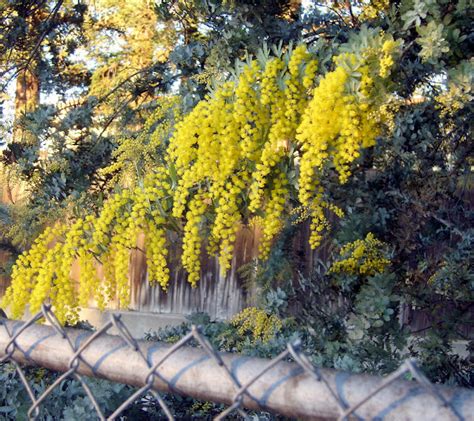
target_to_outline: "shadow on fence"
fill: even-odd
[[[28,414],[31,420],[39,417],[41,406],[54,389],[69,377],[77,380],[92,403],[100,420],[116,420],[134,401],[150,393],[155,398],[168,419],[173,420],[173,415],[159,392],[169,392],[230,405],[215,418],[219,421],[236,412],[245,419],[249,418],[245,409],[264,410],[291,417],[313,419],[366,420],[406,419],[474,420],[474,392],[460,388],[450,388],[432,384],[420,371],[413,360],[407,360],[393,373],[385,378],[373,376],[352,374],[316,368],[301,351],[299,342],[289,343],[284,351],[272,360],[245,357],[216,351],[195,325],[185,337],[172,345],[135,340],[118,315],[112,315],[111,320],[96,332],[62,328],[49,305],[43,305],[42,310],[26,323],[0,318],[0,363],[12,362],[32,402]],[[106,418],[83,376],[104,378],[138,387],[136,391]],[[64,373],[39,396],[35,396],[34,389],[29,383],[22,368],[22,364],[37,365]],[[35,324],[40,320],[46,321],[50,326]],[[403,380],[407,374],[417,382]],[[107,334],[112,328],[117,332],[116,336]],[[198,348],[186,346],[195,341]]]

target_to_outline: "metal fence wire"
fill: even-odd
[[[193,326],[188,334],[172,346],[134,339],[119,315],[112,315],[111,320],[96,332],[63,328],[49,305],[43,305],[41,311],[25,323],[0,318],[0,363],[12,363],[32,402],[28,415],[30,419],[39,419],[41,406],[47,397],[67,378],[73,378],[80,382],[85,393],[92,403],[100,420],[115,420],[136,400],[148,394],[153,396],[169,420],[175,419],[160,392],[169,392],[230,405],[214,419],[221,420],[236,412],[244,419],[251,419],[245,409],[260,409],[291,417],[308,419],[373,420],[403,419],[474,420],[474,392],[468,389],[450,388],[432,384],[421,372],[413,360],[407,360],[394,372],[385,378],[316,368],[302,351],[300,342],[289,343],[284,351],[272,360],[244,357],[234,354],[221,353],[214,349],[198,326]],[[106,418],[83,376],[104,378],[138,387],[136,391]],[[24,364],[40,366],[63,372],[41,395],[36,396],[22,368]],[[199,348],[186,346],[193,340],[197,341]],[[406,374],[411,374],[413,381],[405,381]],[[113,327],[119,335],[108,335]],[[36,324],[43,319],[48,325]]]

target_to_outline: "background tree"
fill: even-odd
[[[42,159],[40,151],[44,142],[39,129],[46,114],[40,99],[52,94],[63,99],[72,88],[81,89],[88,80],[88,71],[74,61],[73,54],[81,40],[81,26],[85,10],[84,6],[76,2],[68,1],[51,2],[47,1],[28,2],[22,1],[12,1],[0,3],[0,24],[1,28],[0,57],[0,84],[2,105],[1,112],[2,120],[0,145],[6,146],[2,151],[2,192],[10,205],[17,201],[16,207],[6,205],[1,222],[3,226],[2,233],[2,242],[9,251],[26,246],[27,242],[41,229],[45,217],[40,218],[42,223],[38,223],[38,216],[41,212],[39,207],[31,202],[32,198],[25,190],[34,190],[33,178],[42,171]],[[21,215],[25,221],[18,220],[14,215]]]

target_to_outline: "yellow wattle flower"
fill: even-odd
[[[329,224],[327,212],[343,215],[343,211],[328,200],[322,181],[328,174],[335,173],[343,184],[349,179],[353,165],[363,149],[374,145],[380,129],[379,94],[375,89],[380,80],[389,76],[399,44],[379,33],[378,46],[360,54],[345,53],[335,57],[333,70],[317,77],[318,61],[305,45],[299,45],[287,56],[272,58],[262,64],[255,60],[245,67],[236,80],[227,82],[203,100],[177,124],[169,142],[164,162],[156,165],[135,189],[126,189],[111,196],[104,204],[99,214],[48,228],[38,238],[30,249],[19,257],[13,269],[11,286],[4,297],[3,305],[9,305],[15,318],[21,316],[27,304],[35,311],[46,298],[51,301],[61,321],[77,322],[78,307],[94,297],[101,309],[117,298],[121,307],[126,307],[130,300],[129,275],[130,252],[136,249],[138,236],[144,233],[149,282],[156,282],[164,289],[168,287],[170,271],[167,261],[168,233],[169,227],[182,232],[182,263],[188,274],[188,280],[194,287],[200,279],[201,251],[206,244],[209,252],[218,254],[223,273],[231,266],[237,232],[243,221],[259,225],[262,232],[259,257],[267,259],[273,242],[283,228],[293,205],[299,221],[307,217],[311,218],[310,246],[314,248],[319,245]],[[358,272],[368,274],[382,269],[387,263],[374,252],[366,254],[379,244],[369,235],[363,243],[348,247],[343,253],[354,253],[337,267],[352,270],[364,258]],[[77,291],[70,275],[70,269],[75,259],[79,261],[81,276]],[[158,146],[162,128],[150,135]],[[148,119],[144,130],[151,130],[153,119]],[[98,278],[98,265],[102,265],[103,279]],[[296,189],[300,204],[295,204],[293,198]]]

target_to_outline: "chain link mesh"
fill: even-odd
[[[138,399],[150,393],[162,409],[168,420],[175,420],[172,412],[161,395],[153,388],[156,378],[167,384],[172,391],[174,386],[160,373],[160,367],[178,350],[195,340],[221,371],[221,375],[226,377],[236,388],[231,404],[214,419],[221,420],[236,412],[244,419],[251,419],[244,408],[244,397],[255,400],[248,389],[263,376],[274,368],[282,361],[292,360],[310,377],[324,385],[339,409],[339,420],[362,419],[355,413],[386,387],[408,374],[422,386],[423,390],[436,398],[442,406],[449,410],[453,419],[466,419],[422,373],[414,360],[407,360],[394,372],[383,379],[378,386],[355,404],[349,406],[331,386],[331,382],[324,376],[321,370],[314,366],[302,351],[300,341],[289,343],[284,351],[264,365],[252,378],[243,384],[238,379],[231,368],[227,365],[219,352],[212,346],[199,327],[193,325],[189,333],[168,349],[166,353],[153,365],[143,352],[138,341],[131,334],[119,315],[113,314],[110,321],[91,335],[81,345],[77,345],[71,339],[56,317],[50,305],[43,305],[41,311],[16,330],[11,331],[6,323],[2,323],[9,339],[0,363],[12,363],[32,403],[27,414],[32,421],[39,418],[41,405],[51,393],[56,388],[67,378],[72,378],[78,381],[92,404],[100,420],[115,420]],[[79,374],[78,367],[82,364],[89,368],[91,373],[95,374],[94,367],[83,356],[84,351],[96,340],[110,331],[114,327],[131,352],[135,353],[148,367],[148,371],[143,379],[143,385],[126,400],[109,416],[105,416],[93,394],[84,380],[84,375]],[[66,341],[72,353],[67,370],[59,377],[39,396],[35,396],[34,389],[29,383],[22,367],[15,357],[16,351],[24,355],[25,359],[36,365],[30,358],[31,349],[25,351],[18,343],[18,338],[40,320],[46,321]]]

